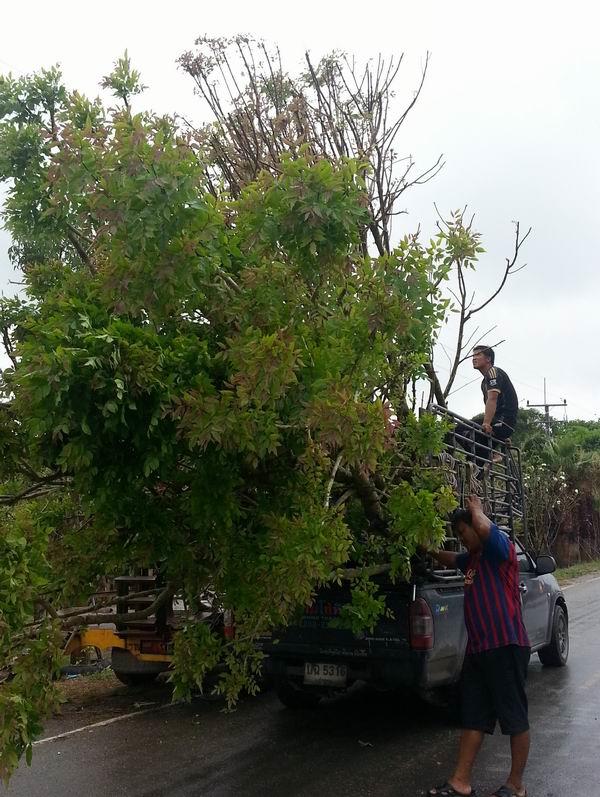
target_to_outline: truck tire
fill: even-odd
[[[538,651],[538,655],[541,662],[544,666],[560,667],[565,666],[568,658],[569,649],[568,621],[566,612],[563,606],[557,604],[554,609],[552,625],[552,631],[550,643],[545,647]]]
[[[75,651],[72,651],[70,655],[70,665],[75,666],[94,666],[103,661],[102,652],[99,648],[95,646],[88,645]]]
[[[127,673],[117,670],[113,670],[114,674],[120,682],[127,686],[133,687],[140,686],[147,686],[153,684],[156,680],[158,674],[148,673]]]
[[[147,686],[153,683],[161,672],[166,671],[169,667],[169,662],[150,662],[140,660],[129,651],[123,648],[113,647],[111,657],[112,668],[115,675],[122,683],[128,686]]]
[[[276,683],[276,689],[277,695],[282,704],[288,708],[292,709],[315,708],[318,704],[320,700],[320,695],[316,692],[307,690],[294,684],[288,680],[281,680]]]

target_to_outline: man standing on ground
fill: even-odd
[[[480,371],[483,377],[481,385],[485,406],[485,411],[482,428],[485,433],[499,440],[503,441],[510,437],[515,430],[518,410],[518,398],[514,387],[506,372],[494,366],[495,354],[491,347],[481,346],[476,346],[473,350],[472,358],[473,368]]]
[[[493,793],[498,797],[525,797],[527,793],[522,781],[529,751],[528,705],[525,686],[531,646],[523,623],[519,588],[519,571],[515,547],[510,538],[485,516],[479,497],[471,496],[467,502],[467,509],[456,510],[452,517],[452,525],[468,552],[460,554],[447,551],[430,552],[432,556],[445,567],[461,569],[465,573],[464,592],[464,609],[468,640],[461,681],[461,697],[462,731],[458,761],[454,773],[446,783],[428,791],[429,797],[464,797],[477,794],[471,786],[472,768],[486,733],[493,734],[497,720],[503,734],[510,736],[512,765],[507,782]]]

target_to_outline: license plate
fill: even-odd
[[[310,685],[333,686],[345,686],[347,681],[347,666],[342,664],[320,663],[305,662],[304,673],[304,683]]]

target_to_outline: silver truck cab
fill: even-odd
[[[537,652],[542,663],[554,666],[563,666],[567,661],[569,650],[568,623],[568,612],[564,595],[556,579],[552,574],[557,566],[552,556],[541,555],[534,561],[518,540],[515,540],[520,574],[519,586],[522,600],[523,617],[531,645],[532,653]]]

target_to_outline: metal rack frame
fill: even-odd
[[[526,502],[522,476],[521,450],[510,443],[502,442],[483,432],[480,425],[436,404],[431,404],[423,411],[434,415],[447,422],[451,428],[447,435],[443,453],[438,457],[448,470],[449,478],[460,505],[464,507],[466,497],[473,492],[479,494],[489,517],[500,527],[507,531],[513,541],[519,525],[522,530],[523,542],[527,542]]]

